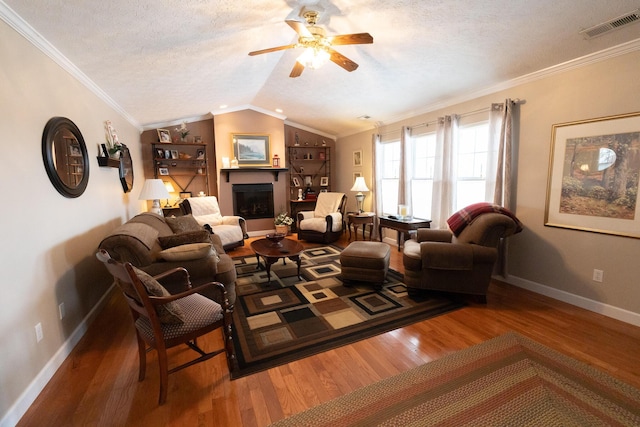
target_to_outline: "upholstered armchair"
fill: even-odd
[[[298,212],[297,217],[298,239],[312,242],[327,243],[337,241],[344,230],[344,213],[346,202],[346,197],[345,193],[329,192],[319,193],[314,211],[304,211]]]
[[[450,229],[446,230],[428,229],[418,229],[415,240],[405,242],[403,257],[405,272],[405,281],[410,295],[417,295],[421,289],[473,295],[482,301],[486,301],[486,295],[498,253],[499,241],[522,230],[521,223],[514,215],[504,208],[487,203],[483,203],[470,206],[453,215],[448,221]]]
[[[197,197],[185,199],[180,205],[182,212],[186,215],[191,214],[201,226],[209,227],[211,232],[219,236],[225,250],[226,251],[230,250],[239,246],[244,246],[244,239],[248,238],[245,219],[239,216],[222,216],[217,199],[214,195],[205,197]]]

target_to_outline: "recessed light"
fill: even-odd
[[[277,108],[274,110],[278,113],[283,113],[283,110],[281,108]]]
[[[229,106],[225,104],[221,105],[218,107],[221,109],[227,108]]]

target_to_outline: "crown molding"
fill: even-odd
[[[587,66],[620,56],[640,50],[640,38],[634,40],[600,51],[571,60],[528,74],[509,80],[457,97],[450,98],[446,100],[431,104],[404,114],[392,117],[385,121],[379,126],[386,126],[424,114],[449,107],[450,106],[469,101],[485,96],[521,85],[537,81],[551,76]],[[341,135],[340,137],[351,136],[350,135]]]
[[[56,48],[7,5],[0,0],[0,18],[32,44],[77,80],[109,106],[124,118],[133,126],[142,131],[141,125],[86,75]]]

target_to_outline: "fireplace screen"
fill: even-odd
[[[234,215],[240,216],[247,219],[274,218],[273,184],[270,183],[266,184],[232,184]]]

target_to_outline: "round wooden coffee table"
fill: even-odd
[[[270,284],[270,275],[271,265],[278,261],[280,259],[288,258],[297,263],[297,274],[299,279],[301,280],[300,273],[301,262],[300,255],[304,250],[303,245],[297,241],[286,239],[281,240],[278,246],[265,238],[254,241],[251,244],[251,249],[255,252],[258,264],[257,269],[263,268],[260,262],[260,257],[264,258],[268,280],[268,284]]]

